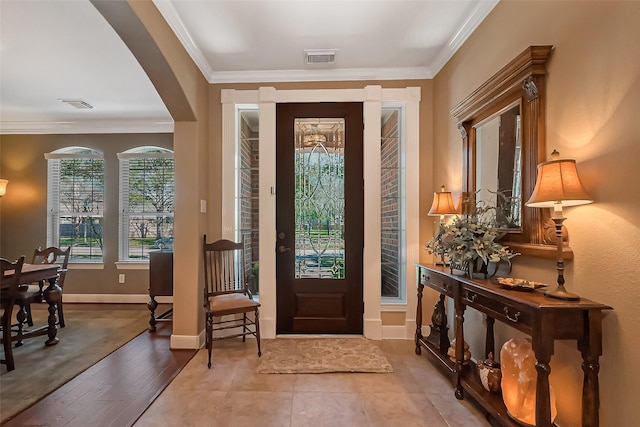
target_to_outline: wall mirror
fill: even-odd
[[[494,214],[494,221],[498,228],[509,230],[519,230],[522,226],[522,151],[520,102],[516,103],[497,113],[474,127],[475,139],[476,165],[483,165],[475,168],[475,191],[476,202],[495,207]]]
[[[524,207],[524,202],[530,197],[535,184],[537,164],[545,160],[545,93],[546,67],[553,46],[530,46],[452,109],[451,113],[457,120],[463,143],[463,212],[467,212],[479,202],[496,207],[496,224],[507,232],[501,243],[522,254],[552,258],[556,258],[555,234],[549,211]],[[565,245],[565,259],[572,259],[572,250]]]

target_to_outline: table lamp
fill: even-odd
[[[0,197],[4,196],[6,192],[6,188],[9,181],[5,179],[0,179]]]
[[[553,208],[552,219],[555,225],[557,249],[557,269],[558,273],[557,288],[551,291],[545,292],[545,296],[565,300],[579,300],[580,296],[566,291],[564,285],[564,267],[562,233],[562,225],[565,218],[563,214],[563,206],[576,206],[593,202],[583,187],[578,174],[575,160],[565,159],[560,159],[558,151],[554,150],[551,155],[552,161],[541,163],[537,166],[537,177],[534,189],[530,199],[526,202],[526,206],[538,208]]]
[[[433,200],[432,205],[427,215],[434,216],[439,216],[439,227],[443,226],[444,221],[444,217],[448,215],[454,215],[458,213],[454,205],[451,192],[445,191],[445,186],[442,184],[440,192],[434,192],[434,196]],[[442,255],[442,265],[446,265],[444,258],[444,255]],[[438,264],[436,261],[436,265]]]

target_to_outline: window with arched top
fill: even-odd
[[[103,263],[103,226],[104,204],[104,161],[102,153],[89,148],[73,146],[44,154],[48,164],[47,207],[47,246],[71,247],[70,262]]]
[[[150,251],[159,250],[173,250],[173,240],[175,195],[174,151],[159,147],[145,146],[134,148],[118,154],[120,174],[120,191],[119,210],[120,214],[119,237],[119,261],[148,261]]]

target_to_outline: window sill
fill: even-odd
[[[102,263],[74,263],[70,262],[68,265],[68,269],[75,270],[103,270],[104,268],[104,264]]]
[[[149,270],[149,262],[147,261],[141,261],[143,262],[138,261],[132,262],[124,261],[120,261],[115,263],[117,271],[118,270]]]
[[[404,302],[396,302],[386,301],[388,302],[383,301],[380,306],[380,310],[384,312],[406,312],[407,310],[407,304]]]

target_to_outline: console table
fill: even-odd
[[[147,305],[150,312],[149,331],[152,332],[156,330],[156,324],[161,321],[172,321],[166,318],[172,314],[172,308],[166,312],[156,317],[155,313],[158,303],[155,299],[156,296],[173,296],[173,251],[160,250],[149,253],[149,292],[150,300]]]
[[[577,301],[566,301],[548,298],[541,291],[523,292],[504,288],[493,279],[484,280],[472,279],[451,274],[448,267],[416,264],[418,281],[417,287],[418,297],[416,318],[415,351],[419,356],[423,347],[452,375],[456,398],[463,399],[466,393],[479,403],[490,417],[505,427],[520,425],[509,417],[501,395],[487,392],[482,387],[473,363],[463,364],[464,314],[466,307],[471,307],[487,315],[487,326],[484,359],[492,351],[495,355],[493,326],[495,320],[505,323],[531,336],[533,350],[536,357],[537,382],[536,387],[536,427],[552,427],[549,391],[550,358],[553,354],[555,340],[576,340],[583,359],[582,368],[584,375],[582,395],[582,425],[592,427],[599,426],[599,386],[598,382],[599,358],[602,353],[602,311],[611,307],[585,299]],[[422,334],[422,296],[425,285],[441,294],[434,308],[430,335],[424,338]],[[447,354],[449,343],[446,324],[445,297],[453,298],[455,335],[456,343],[455,362],[451,360]]]

